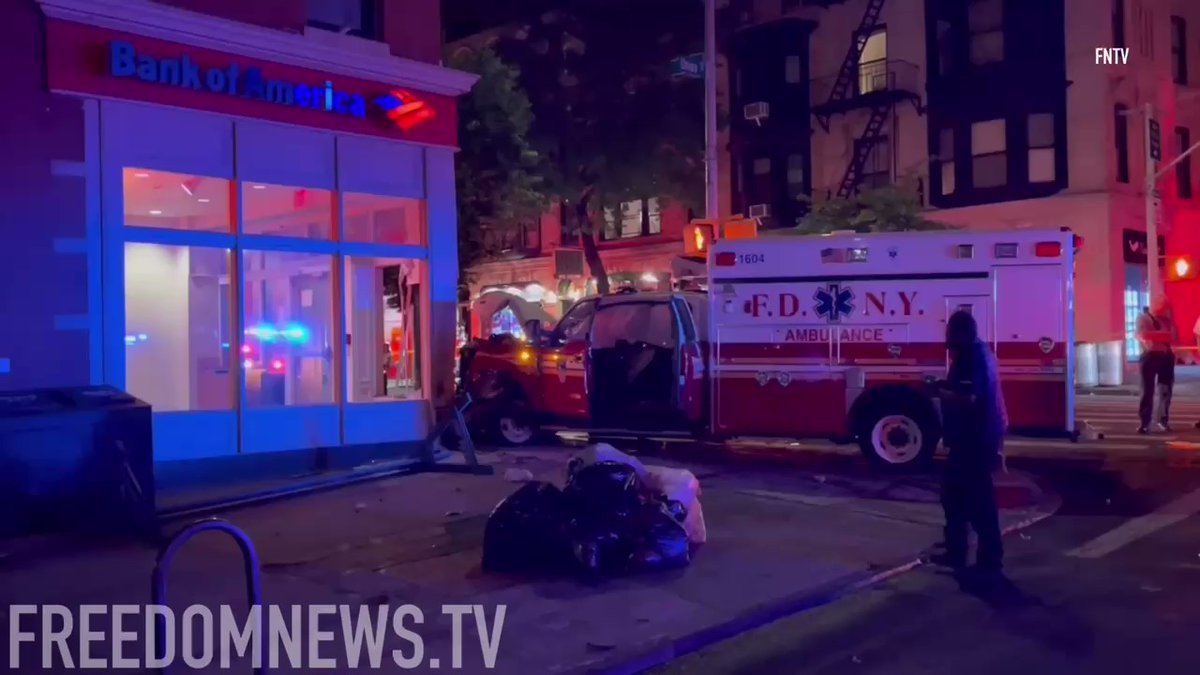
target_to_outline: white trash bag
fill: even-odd
[[[681,503],[685,508],[687,514],[683,525],[689,539],[693,544],[701,544],[706,542],[706,529],[701,505],[699,498],[701,491],[699,481],[690,470],[658,466],[646,467],[645,485],[650,489],[664,494],[668,499]]]

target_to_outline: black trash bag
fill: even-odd
[[[656,498],[668,514],[678,522],[682,523],[686,520],[688,511],[685,505],[678,501],[669,499],[662,495],[660,495]]]
[[[562,492],[553,484],[541,482],[529,482],[499,503],[491,513],[485,525],[482,566],[485,571],[511,573],[533,571],[561,571],[571,567],[571,551],[565,528],[570,516],[568,504]]]
[[[605,516],[630,517],[638,511],[642,504],[642,485],[633,467],[620,462],[599,462],[580,468],[572,473],[563,492],[569,500],[575,513],[589,520]]]
[[[629,571],[636,572],[662,570],[684,567],[691,563],[690,544],[686,531],[665,504],[647,504],[633,519],[633,528],[631,532],[632,544],[628,567]]]
[[[569,528],[570,545],[576,574],[584,580],[593,583],[625,572],[631,551],[631,539],[626,531],[628,524],[625,519],[615,517],[601,518],[592,519],[580,519],[572,522]]]

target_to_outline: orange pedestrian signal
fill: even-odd
[[[1167,271],[1169,280],[1176,281],[1193,279],[1196,278],[1197,271],[1194,259],[1190,256],[1168,256],[1167,261]]]
[[[753,239],[757,237],[758,220],[751,218],[737,218],[725,222],[723,229],[723,238],[728,240],[743,239]]]
[[[716,223],[708,221],[694,221],[685,227],[684,234],[684,240],[685,254],[693,256],[706,256],[716,237]]]

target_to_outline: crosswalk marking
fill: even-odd
[[[1164,506],[1152,513],[1134,518],[1067,553],[1070,556],[1082,558],[1101,558],[1137,540],[1185,520],[1200,511],[1200,490],[1196,490]]]

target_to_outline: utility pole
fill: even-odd
[[[1161,157],[1161,134],[1159,126],[1154,117],[1155,112],[1153,103],[1148,102],[1144,104],[1145,178],[1145,200],[1148,276],[1148,292],[1151,308],[1162,292],[1160,285],[1160,253],[1158,241],[1157,212],[1157,180],[1158,176],[1156,160]]]
[[[705,47],[704,70],[705,102],[705,174],[706,219],[715,220],[720,217],[719,207],[718,154],[717,119],[718,115],[717,86],[716,4],[716,0],[705,0]]]

